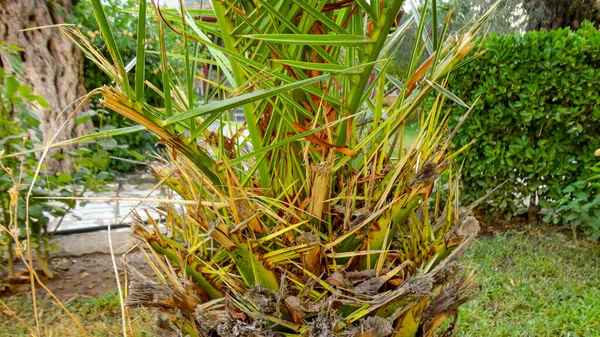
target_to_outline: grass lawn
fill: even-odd
[[[118,337],[122,335],[121,315],[118,294],[107,294],[97,297],[78,298],[64,302],[66,306],[80,321],[86,330],[89,336],[106,337],[113,336]],[[47,297],[38,300],[38,313],[41,312],[40,327],[41,335],[45,337],[78,337],[83,335],[77,326],[51,298]],[[0,298],[4,302],[23,320],[35,331],[35,325],[31,295],[14,295],[8,298]],[[11,317],[10,313],[3,306],[0,310],[0,337],[31,336],[28,329],[16,319]],[[145,337],[156,336],[152,333],[151,324],[151,314],[147,311],[142,311],[140,317],[132,319],[134,328],[136,332],[136,337]]]
[[[478,280],[481,284],[481,294],[472,302],[467,304],[460,314],[460,331],[457,336],[582,336],[600,336],[600,247],[591,247],[587,242],[577,241],[555,235],[549,237],[510,233],[488,238],[480,238],[467,254],[463,263],[477,267],[479,274]]]
[[[491,237],[481,238],[471,249],[462,263],[479,268],[480,295],[472,302],[466,305],[460,315],[460,328],[458,336],[600,336],[600,249],[581,241],[575,241],[559,235],[541,236],[513,233],[509,233]],[[66,304],[81,320],[91,336],[120,336],[121,327],[118,297],[114,295],[104,295],[99,297],[73,299]],[[41,324],[43,336],[81,336],[74,323],[49,299],[43,299],[39,302],[42,312]],[[28,331],[2,307],[0,313],[0,337],[29,336]],[[33,311],[28,297],[20,295],[1,299],[33,327]],[[151,336],[151,314],[146,311],[133,311],[142,315],[133,321],[137,336]]]

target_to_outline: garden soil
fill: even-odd
[[[109,293],[115,293],[117,289],[114,270],[110,254],[89,254],[80,256],[57,256],[52,258],[52,270],[55,275],[52,279],[45,276],[41,270],[36,270],[44,285],[62,301],[69,300],[79,297],[97,296]],[[3,269],[0,279],[0,297],[6,296],[16,293],[30,293],[30,274],[23,263],[15,263],[13,277],[9,278],[7,272]],[[126,260],[129,264],[133,265],[143,274],[151,274],[151,270],[143,254],[139,250],[126,255]],[[122,255],[115,256],[122,286],[124,282],[124,272]],[[36,293],[42,296],[47,293],[40,285],[36,283]]]

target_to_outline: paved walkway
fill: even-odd
[[[100,200],[78,201],[74,210],[61,219],[51,217],[49,231],[58,230],[77,229],[118,224],[125,217],[124,224],[132,223],[132,214],[128,215],[133,207],[136,207],[139,202],[134,200],[109,200],[111,198],[164,198],[160,189],[152,191],[158,181],[149,173],[126,174],[116,179],[114,183],[107,186],[105,191],[98,193],[86,193],[84,197],[103,198],[108,200]],[[93,232],[56,236],[52,240],[59,252],[74,255],[81,255],[95,253],[110,253],[110,247],[106,230]],[[130,228],[112,229],[111,234],[113,250],[117,253],[123,253],[135,245],[136,241],[130,233]],[[138,206],[138,213],[142,219],[146,220],[147,216],[143,209],[148,209],[151,216],[158,219],[158,214],[149,210],[157,204],[146,202]]]
[[[79,200],[76,207],[60,221],[60,219],[51,217],[49,228],[50,231],[91,227],[102,226],[119,223],[139,202],[132,200],[108,200],[111,198],[133,198],[137,199],[148,198],[162,198],[160,188],[152,192],[152,190],[158,182],[150,173],[130,173],[118,178],[112,183],[106,186],[106,190],[98,193],[91,192],[85,193],[84,197],[103,198],[107,200]],[[138,214],[145,220],[147,215],[142,211],[145,207],[149,209],[157,204],[146,202],[138,206]],[[131,215],[125,219],[124,223],[131,223]],[[150,212],[155,215],[156,213]]]

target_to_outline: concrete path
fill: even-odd
[[[89,201],[77,201],[77,205],[74,210],[61,219],[51,217],[48,231],[85,228],[118,224],[124,219],[123,223],[132,223],[132,216],[129,212],[136,206],[141,219],[146,220],[147,216],[143,209],[148,209],[153,218],[158,218],[158,214],[149,210],[157,204],[147,202],[137,206],[139,201],[129,200],[93,200]],[[116,179],[113,183],[107,186],[105,191],[98,193],[86,193],[84,197],[105,198],[161,198],[165,197],[160,189],[152,191],[158,181],[149,173],[124,174],[125,175]],[[80,255],[92,253],[109,253],[110,249],[107,230],[88,233],[55,236],[52,241],[57,248],[58,252],[74,255]],[[137,242],[130,233],[130,228],[111,229],[112,246],[116,253],[123,253],[132,247]]]
[[[89,201],[77,201],[77,206],[61,220],[57,218],[51,218],[49,228],[50,232],[56,229],[60,230],[81,228],[113,224],[119,223],[130,211],[134,207],[139,203],[135,201],[113,200],[93,200]],[[103,198],[160,198],[160,190],[152,191],[158,181],[150,173],[128,173],[105,187],[105,191],[97,193],[91,192],[85,193],[84,197]],[[146,208],[150,208],[155,205],[151,203],[144,203],[139,206],[139,210]],[[124,222],[130,222],[129,218]]]

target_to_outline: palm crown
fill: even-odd
[[[164,335],[184,331],[191,336],[268,336],[273,335],[430,336],[452,332],[454,323],[440,327],[468,298],[474,273],[465,274],[456,262],[474,238],[479,226],[468,208],[458,207],[458,177],[452,161],[458,152],[449,146],[453,133],[447,127],[450,111],[442,108],[446,100],[466,105],[443,87],[448,73],[462,62],[473,47],[473,40],[485,17],[457,36],[446,37],[447,20],[439,26],[435,14],[431,20],[432,32],[426,32],[426,2],[422,14],[414,10],[409,20],[402,20],[402,1],[233,0],[213,1],[213,10],[163,9],[140,2],[137,32],[138,45],[134,82],[120,56],[99,0],[91,1],[111,58],[107,60],[75,31],[64,28],[82,47],[83,51],[113,78],[114,86],[100,88],[104,105],[155,133],[167,147],[166,160],[152,166],[154,173],[180,197],[155,209],[166,219],[166,233],[151,221],[150,226],[136,225],[134,231],[147,245],[154,258],[149,260],[157,277],[151,280],[132,270],[127,305],[158,308],[157,328]],[[144,44],[146,24],[159,24],[163,80],[162,89],[144,80]],[[404,78],[393,78],[388,72],[396,51],[411,24],[424,39],[416,39]],[[416,137],[405,136],[406,118],[417,113],[427,96],[433,99],[420,118]],[[163,33],[168,28],[181,36],[184,54],[174,56],[164,44]],[[147,86],[164,96],[163,106],[151,106],[143,100]],[[185,71],[181,78],[172,73],[169,62],[174,58],[184,59]],[[216,70],[213,76],[200,76],[195,70],[200,62]],[[198,77],[210,88],[201,99],[195,90]],[[245,123],[232,123],[229,116],[241,107]],[[399,99],[384,108],[384,98],[395,90]],[[196,46],[203,46],[210,57],[200,58]]]

